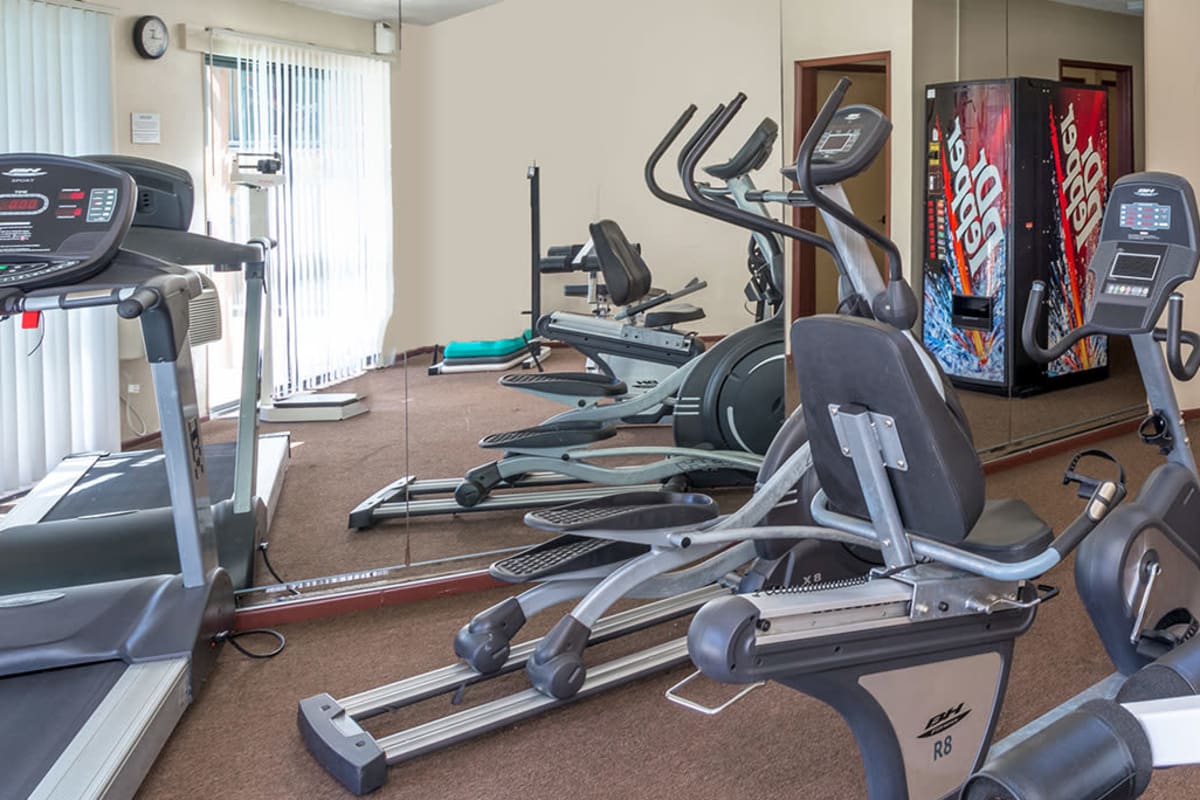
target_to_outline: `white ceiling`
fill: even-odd
[[[1143,0],[1054,0],[1057,2],[1096,9],[1103,11],[1141,16],[1143,12],[1144,4]]]
[[[501,0],[285,0],[294,4],[344,15],[376,20],[398,20],[403,12],[403,22],[420,25],[430,25],[495,3]]]

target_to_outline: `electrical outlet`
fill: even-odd
[[[132,395],[135,394],[140,394],[141,390],[141,384],[137,383],[132,383],[127,385],[127,393]]]

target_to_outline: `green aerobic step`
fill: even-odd
[[[519,352],[526,348],[526,339],[532,336],[532,331],[527,329],[522,336],[507,339],[448,343],[444,349],[444,357],[448,359],[482,358],[501,357]]]

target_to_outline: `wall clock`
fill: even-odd
[[[133,38],[134,46],[139,55],[148,59],[159,59],[166,53],[169,46],[169,35],[167,25],[161,18],[151,15],[147,15],[139,18],[135,24],[133,32]]]

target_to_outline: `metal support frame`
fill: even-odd
[[[1190,446],[1190,441],[1161,345],[1153,339],[1153,333],[1129,336],[1142,375],[1150,410],[1160,412],[1163,416],[1175,445],[1167,457],[1168,461],[1184,466],[1200,479],[1200,474]]]
[[[1195,734],[1200,728],[1200,695],[1129,703],[1124,706],[1138,719],[1150,743],[1154,765],[1157,768],[1200,763],[1200,747]]]
[[[360,721],[488,679],[462,662],[338,700],[320,694],[301,702],[299,721],[306,742],[327,769],[353,791],[361,794],[379,787],[386,779],[386,773],[362,766],[360,759],[366,756],[390,766],[475,737],[564,704],[682,664],[687,660],[687,640],[680,638],[593,667],[578,694],[569,700],[557,700],[530,688],[378,739],[362,729]],[[719,587],[709,586],[605,617],[594,625],[588,644],[594,644],[674,619],[727,592]],[[499,675],[522,668],[542,640],[536,639],[514,645]]]
[[[218,555],[203,452],[200,443],[198,403],[193,380],[190,342],[186,336],[175,361],[151,363],[151,367],[161,432],[174,523],[184,586],[188,588],[205,586],[209,575],[218,565]]]
[[[237,423],[233,501],[235,514],[246,514],[251,511],[256,491],[258,440],[258,409],[261,389],[262,325],[265,287],[265,275],[267,247],[263,240],[254,240],[254,244],[262,251],[263,261],[242,265],[245,284],[245,304],[240,396]]]
[[[712,554],[720,545],[703,548],[691,548],[684,550],[656,548],[631,560],[599,582],[571,611],[570,615],[589,629],[597,623],[601,615],[614,603],[627,596],[634,596],[645,583],[671,575],[671,571]],[[699,569],[689,572],[672,587],[664,586],[660,591],[682,590],[710,584],[738,566],[754,559],[754,545],[747,542],[728,549],[718,557],[704,562]]]
[[[898,456],[889,452],[895,448],[883,446],[883,434],[878,430],[870,412],[865,409],[858,411],[847,411],[845,407],[831,407],[829,411],[840,439],[844,436],[846,443],[842,453],[852,459],[873,525],[878,531],[878,542],[888,567],[893,569],[914,564],[913,553],[886,472],[887,468],[908,469],[901,449]],[[889,455],[893,456],[892,463],[887,463]]]

